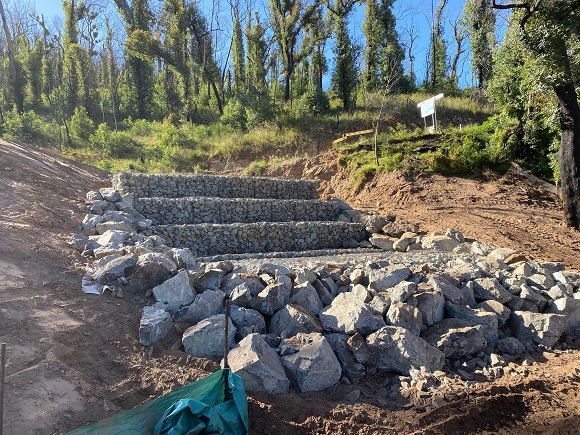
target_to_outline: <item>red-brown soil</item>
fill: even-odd
[[[129,298],[121,299],[82,294],[80,286],[85,260],[68,247],[65,240],[78,231],[86,191],[111,184],[108,173],[24,145],[0,141],[0,341],[8,344],[4,415],[4,434],[59,434],[107,417],[216,370],[216,363],[187,356],[178,349],[179,339],[176,332],[148,351],[138,343],[138,326],[143,300]],[[339,385],[327,392],[276,396],[263,394],[249,395],[252,434],[329,433],[385,434],[390,433],[578,433],[580,418],[580,352],[574,350],[541,352],[533,356],[532,365],[516,365],[510,373],[490,383],[478,383],[468,389],[457,383],[441,397],[424,396],[413,392],[390,400],[383,397],[386,377],[378,374],[357,385]],[[356,207],[388,213],[419,223],[424,231],[440,231],[452,225],[469,237],[519,249],[531,258],[564,261],[568,267],[580,268],[577,248],[580,235],[562,226],[558,201],[509,176],[495,181],[400,173],[381,175],[356,195],[349,190],[347,177],[337,171],[336,154],[331,152],[275,169],[274,176],[305,176],[322,180],[321,192],[325,197],[338,196]],[[345,394],[355,389],[362,391],[355,403],[345,400]]]

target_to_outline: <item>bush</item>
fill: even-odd
[[[90,145],[93,149],[100,150],[111,158],[122,158],[133,157],[138,150],[136,145],[126,133],[112,131],[105,123],[101,123],[89,139]]]
[[[247,116],[245,108],[241,101],[237,98],[233,98],[228,102],[224,108],[224,112],[221,118],[220,122],[225,125],[228,125],[237,130],[247,131]]]
[[[4,115],[3,133],[9,138],[20,140],[30,143],[39,143],[43,137],[45,124],[34,111],[28,111],[19,116],[15,108],[13,111],[7,112]]]
[[[167,150],[174,147],[181,148],[192,148],[192,142],[187,136],[184,131],[182,127],[173,124],[170,119],[166,119],[162,124],[160,130],[160,136],[159,143],[160,147]]]
[[[76,108],[73,115],[70,120],[69,129],[71,134],[74,138],[83,140],[84,141],[88,141],[95,130],[94,123],[90,118],[85,108],[81,106]]]
[[[327,113],[330,109],[330,103],[327,95],[323,91],[322,89],[317,86],[313,89],[308,90],[300,99],[298,111],[302,113],[308,114],[312,114],[317,115]]]

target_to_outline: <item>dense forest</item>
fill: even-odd
[[[278,156],[302,152],[349,130],[372,127],[379,145],[375,159],[348,148],[340,162],[355,169],[355,184],[374,172],[398,167],[456,173],[495,167],[517,160],[543,178],[561,180],[565,200],[575,197],[578,186],[580,119],[576,91],[579,81],[578,0],[466,0],[462,14],[454,22],[447,19],[448,0],[435,1],[429,24],[429,45],[426,57],[416,58],[418,31],[410,25],[404,38],[398,33],[395,0],[212,0],[62,0],[64,19],[53,20],[37,14],[28,2],[1,0],[1,69],[0,134],[61,149],[81,149],[105,159],[100,166],[117,170],[120,158],[147,169],[206,169],[209,157],[256,159],[254,169]],[[409,151],[423,135],[416,102],[441,91],[448,97],[440,110],[443,130],[437,147],[425,156],[408,158]],[[354,36],[350,22],[354,8],[365,8],[361,39]],[[459,85],[465,59],[470,61],[473,87],[461,89]],[[578,226],[580,202],[565,212],[569,225]],[[221,22],[216,11],[226,10],[229,19]],[[499,39],[496,25],[501,17],[504,29]]]

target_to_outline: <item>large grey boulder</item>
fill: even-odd
[[[340,293],[333,301],[331,305],[321,310],[319,315],[322,326],[326,331],[353,334],[357,332],[363,335],[367,335],[386,325],[382,318],[374,316],[372,310],[352,293]]]
[[[391,304],[391,300],[387,293],[383,293],[382,295],[378,295],[372,298],[372,299],[367,305],[372,312],[376,315],[383,317],[385,316]]]
[[[156,301],[166,304],[174,310],[177,310],[182,305],[188,305],[193,302],[196,296],[196,293],[191,284],[188,272],[185,270],[181,270],[178,274],[159,285],[153,288],[152,293]]]
[[[122,198],[120,193],[117,189],[111,188],[101,188],[100,187],[99,192],[103,199],[110,202],[117,202],[121,200]]]
[[[217,358],[223,356],[224,351],[225,333],[225,314],[219,314],[207,318],[186,330],[182,338],[182,343],[187,354],[197,357],[204,358]],[[228,317],[228,338],[229,347],[232,348],[235,344],[235,338],[236,328]]]
[[[122,245],[129,235],[130,232],[118,230],[108,230],[103,233],[98,237],[96,241],[99,245],[104,246],[115,246]]]
[[[278,278],[282,276],[286,276],[292,280],[296,278],[296,273],[291,269],[287,267],[282,265],[278,265],[270,263],[264,263],[259,267],[258,271],[258,275],[267,274],[275,278]]]
[[[310,334],[300,334],[295,337],[300,343],[300,349],[298,352],[281,357],[281,361],[292,384],[299,392],[317,391],[321,391],[334,385],[340,380],[342,373],[341,366],[329,344],[322,334],[316,333]]]
[[[537,273],[527,278],[528,284],[539,288],[543,290],[548,290],[555,285],[555,281],[551,272],[545,270],[544,273]]]
[[[240,272],[232,272],[221,278],[220,289],[229,296],[233,290],[241,285],[246,285],[250,292],[253,298],[257,295],[263,290],[265,286],[258,276],[252,274]]]
[[[319,279],[317,279],[313,282],[312,286],[316,291],[319,298],[324,306],[329,306],[332,302],[333,298],[329,291],[328,290],[322,283]]]
[[[364,378],[366,371],[364,365],[356,360],[351,350],[351,346],[347,343],[351,336],[345,334],[331,333],[332,334],[325,335],[325,337],[332,348],[342,368],[343,374],[350,379],[360,379]]]
[[[433,288],[433,289],[442,293],[446,301],[449,301],[455,304],[464,305],[469,305],[472,301],[467,292],[463,291],[452,284],[443,277],[438,275],[434,275],[429,278],[428,282]]]
[[[383,217],[379,215],[371,215],[366,218],[364,222],[365,226],[365,229],[371,233],[379,233],[382,229],[389,221]]]
[[[448,236],[442,235],[434,235],[430,236],[427,236],[422,239],[421,244],[423,249],[428,250],[453,251],[452,250],[459,245],[458,241]]]
[[[422,314],[417,308],[405,303],[398,302],[390,305],[386,315],[386,319],[389,324],[407,329],[416,335],[419,335],[423,325]]]
[[[506,354],[508,354],[512,356],[517,357],[521,356],[526,350],[525,346],[521,342],[521,341],[514,337],[507,337],[498,341],[496,346],[499,352]]]
[[[245,283],[242,283],[233,290],[230,294],[230,298],[232,303],[239,306],[244,307],[248,307],[252,300],[251,288]]]
[[[442,320],[443,320],[445,312],[445,299],[443,295],[440,291],[425,291],[425,292],[413,295],[417,301],[417,307],[422,315],[423,324],[429,326]]]
[[[102,222],[103,220],[103,216],[89,213],[85,217],[82,222],[82,229],[87,230],[95,229],[96,225]]]
[[[569,329],[577,336],[580,334],[580,299],[568,298],[560,298],[555,300],[546,313],[556,314],[560,314],[565,316],[567,320]]]
[[[386,235],[375,233],[369,238],[369,242],[371,243],[373,247],[383,250],[388,251],[394,251],[394,245],[397,240],[396,238],[390,237]]]
[[[431,326],[425,333],[421,335],[428,343],[440,350],[444,353],[446,358],[455,359],[471,355],[483,350],[487,347],[487,342],[483,333],[483,326],[479,325],[472,326],[469,322],[460,319],[448,318]]]
[[[419,229],[418,225],[409,222],[404,220],[396,220],[387,223],[382,227],[382,231],[387,235],[391,237],[398,238],[402,237],[406,233],[418,233]]]
[[[265,334],[266,332],[266,325],[264,317],[256,310],[244,308],[232,305],[230,309],[230,318],[236,328],[236,340],[240,340],[249,335],[254,333]]]
[[[107,263],[93,274],[93,279],[97,282],[103,285],[113,285],[120,278],[125,276],[126,272],[136,265],[138,257],[135,255],[125,255],[112,260]]]
[[[173,261],[177,264],[178,268],[183,269],[194,270],[197,266],[194,254],[192,252],[189,248],[172,248],[168,253]]]
[[[536,313],[525,311],[516,311],[512,313],[510,320],[510,327],[515,337],[524,342],[541,344],[547,347],[551,347],[555,345],[563,333],[567,330],[568,325],[565,315],[553,314]]]
[[[527,285],[522,285],[519,297],[532,304],[536,306],[539,311],[543,311],[547,305],[548,300],[537,291],[531,287]]]
[[[413,295],[417,291],[418,287],[416,283],[406,281],[402,281],[392,288],[388,289],[388,293],[390,297],[392,303],[401,302],[406,302],[409,297]]]
[[[195,289],[200,293],[206,290],[216,290],[220,288],[220,284],[222,279],[224,275],[224,271],[217,268],[213,268],[206,271],[202,274],[195,280],[194,285]]]
[[[476,301],[495,300],[503,304],[511,300],[512,294],[507,290],[494,278],[479,278],[474,280],[474,293]]]
[[[385,268],[371,270],[369,278],[369,288],[377,292],[382,292],[396,285],[410,277],[411,273],[410,269],[403,265],[393,265]]]
[[[423,339],[404,328],[393,326],[386,326],[367,337],[367,345],[373,354],[371,361],[379,370],[386,371],[394,371],[405,375],[409,375],[411,369],[423,370],[431,373],[443,368],[445,358],[443,353],[428,343]]]
[[[285,306],[277,312],[273,316],[269,323],[268,332],[273,333],[279,336],[291,337],[300,333],[322,332],[322,327],[319,320],[298,305],[292,305],[290,304]]]
[[[278,355],[264,340],[260,334],[252,333],[241,340],[238,346],[230,351],[228,355],[228,362],[232,371],[242,378],[245,390],[249,392],[266,392],[272,394],[287,394],[290,383],[286,375]]]
[[[172,328],[172,322],[170,314],[161,308],[150,306],[146,306],[143,310],[143,314],[140,321],[139,332],[139,340],[141,344],[148,346],[157,342],[165,338]]]
[[[541,344],[547,347],[551,347],[555,345],[566,330],[568,323],[565,316],[558,314],[551,314],[533,313],[529,311],[514,311],[511,316],[510,321],[510,327],[516,338],[523,342]]]
[[[314,315],[318,315],[324,306],[315,288],[308,282],[303,283],[295,286],[294,287],[291,293],[290,301],[291,303],[299,305]]]
[[[225,294],[219,290],[206,290],[206,291],[196,296],[193,302],[188,306],[184,307],[174,314],[174,320],[177,322],[181,322],[195,324],[206,318],[222,313],[224,309],[224,304]]]
[[[292,286],[289,279],[280,279],[287,277],[281,276],[278,281],[268,285],[255,297],[250,304],[251,308],[255,309],[265,315],[272,316],[279,310],[289,302]]]
[[[479,309],[475,310],[468,307],[454,304],[447,302],[445,304],[445,311],[449,317],[467,321],[471,326],[479,325],[483,326],[483,333],[488,344],[495,344],[498,339],[498,318],[496,314],[484,311]]]
[[[111,221],[107,222],[101,222],[96,224],[95,229],[97,233],[102,235],[108,231],[121,231],[126,233],[130,233],[134,231],[131,225],[124,222],[116,222]]]
[[[498,302],[493,300],[487,300],[476,305],[475,308],[483,310],[491,313],[495,313],[498,318],[498,327],[502,327],[510,317],[511,311],[509,308]]]
[[[139,256],[135,267],[135,271],[129,278],[129,283],[126,287],[126,292],[133,294],[144,294],[149,290],[165,281],[177,267],[175,263],[169,258],[163,254],[157,253],[147,253]]]

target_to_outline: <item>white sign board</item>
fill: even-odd
[[[434,114],[435,110],[435,101],[433,100],[428,100],[421,106],[420,107],[421,111],[421,115],[423,118],[428,116]]]
[[[425,123],[425,128],[427,128],[426,119],[429,116],[431,116],[433,120],[433,126],[429,128],[436,130],[436,114],[435,101],[443,98],[445,94],[439,94],[435,96],[421,102],[417,104],[421,111],[421,115],[424,119]]]

